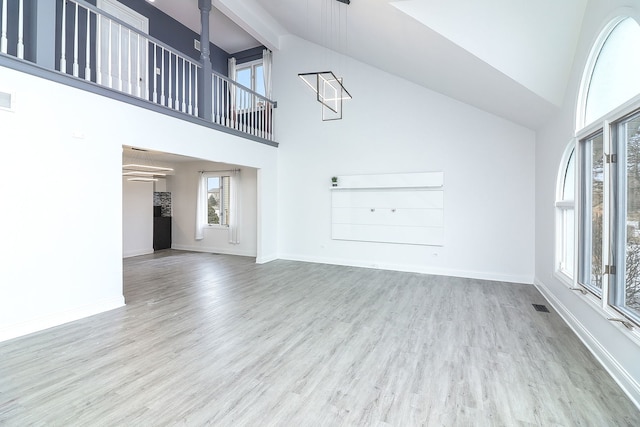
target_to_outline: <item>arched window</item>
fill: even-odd
[[[558,176],[558,185],[556,203],[557,212],[556,219],[557,223],[556,228],[557,232],[556,261],[556,271],[566,279],[572,280],[574,276],[575,254],[575,185],[575,144],[573,141],[567,148],[562,160]]]
[[[578,124],[576,154],[567,157],[564,181],[557,203],[559,213],[558,226],[558,271],[575,277],[575,281],[599,299],[603,310],[614,309],[623,317],[640,326],[640,77],[640,26],[634,18],[624,17],[613,21],[603,32],[592,52],[589,64],[586,68],[581,98],[585,102],[578,107]],[[570,173],[577,173],[578,202],[573,209],[577,215],[571,217],[565,200],[574,196],[567,180]],[[571,252],[569,225],[574,218],[577,222],[577,244]],[[570,270],[567,264],[575,253],[577,271]],[[562,252],[564,243],[567,248]]]
[[[587,91],[584,113],[584,125],[589,124],[630,99],[640,93],[640,55],[639,51],[640,41],[640,25],[632,18],[626,18],[615,23],[610,31],[605,33],[604,41],[595,59],[592,72],[588,80]]]

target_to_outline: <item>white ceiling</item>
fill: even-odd
[[[210,38],[213,43],[227,52],[231,54],[262,45],[256,39],[244,30],[228,17],[215,7],[213,7],[210,16]],[[201,30],[200,12],[198,8],[198,0],[154,0],[153,5],[197,33]]]
[[[129,162],[138,164],[159,166],[166,167],[171,167],[172,164],[196,161],[200,159],[180,155],[161,152],[152,150],[144,149],[128,146],[123,146],[123,163],[127,163]]]
[[[330,0],[212,0],[216,9],[212,12],[211,37],[214,43],[231,53],[261,44],[277,51],[279,36],[292,34],[349,55],[358,60],[423,86],[533,129],[538,129],[557,108],[563,99],[587,0],[402,0],[352,0],[349,6]],[[200,28],[197,0],[156,0],[156,6],[197,32]],[[340,37],[329,37],[330,29],[340,30]],[[230,19],[221,18],[224,12]],[[347,79],[358,76],[343,76]]]

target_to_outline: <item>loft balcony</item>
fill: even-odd
[[[201,10],[203,29],[198,41],[202,49],[201,58],[196,59],[171,46],[171,41],[165,42],[151,36],[145,31],[125,21],[117,11],[103,9],[82,0],[0,0],[0,65],[56,81],[206,126],[214,129],[275,146],[273,111],[278,103],[212,69],[209,50],[208,17],[209,10]],[[265,74],[269,65],[264,63]]]

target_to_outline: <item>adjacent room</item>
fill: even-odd
[[[389,425],[396,426],[637,425],[640,421],[640,60],[640,3],[634,0],[503,1],[371,0],[0,0],[0,129],[5,165],[0,170],[5,251],[0,264],[0,425]]]

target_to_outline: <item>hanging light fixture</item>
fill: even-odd
[[[153,165],[153,160],[149,154],[153,154],[147,150],[133,147],[122,147],[127,156],[135,156],[128,159],[133,162],[129,163],[123,164],[122,169],[122,173],[123,177],[127,177],[127,181],[148,182],[157,182],[159,178],[165,178],[169,172],[173,172],[173,168],[157,166]]]
[[[344,86],[342,77],[337,77],[333,71],[316,71],[297,74],[301,80],[315,92],[317,101],[322,105],[322,120],[325,121],[342,119],[342,100],[352,99],[351,95]],[[335,0],[346,5],[350,5],[350,0]],[[330,26],[333,27],[333,21]]]

